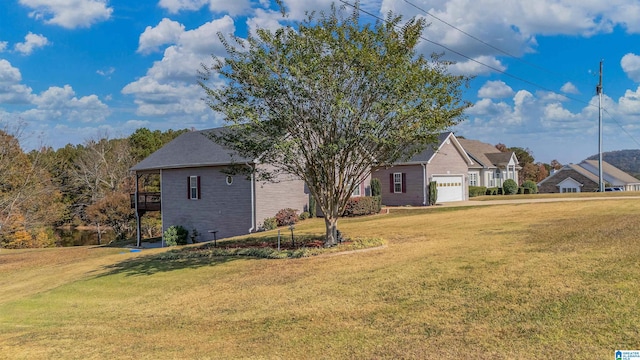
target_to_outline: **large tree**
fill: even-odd
[[[274,31],[259,29],[245,40],[218,34],[228,54],[224,60],[214,58],[213,66],[203,65],[201,85],[207,91],[209,107],[225,116],[229,130],[214,139],[246,156],[258,159],[275,170],[258,175],[274,175],[274,171],[292,174],[304,180],[324,215],[326,226],[326,245],[331,246],[337,243],[337,221],[359,180],[365,178],[374,166],[384,166],[410,157],[435,142],[437,134],[459,122],[468,103],[461,99],[462,87],[468,82],[465,77],[447,73],[447,64],[437,55],[427,58],[417,53],[416,49],[426,25],[425,20],[415,18],[403,23],[401,17],[389,14],[385,20],[372,24],[361,24],[358,7],[350,14],[334,5],[329,13],[311,14],[303,21]],[[209,86],[209,80],[216,75],[226,82],[221,86]]]

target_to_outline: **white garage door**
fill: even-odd
[[[464,200],[463,175],[434,175],[432,178],[437,184],[438,193],[437,198],[437,203],[457,201],[461,201]]]

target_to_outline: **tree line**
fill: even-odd
[[[76,146],[70,144],[58,149],[44,147],[25,153],[19,145],[20,129],[6,126],[0,130],[0,248],[23,248],[56,246],[58,239],[54,229],[64,225],[78,226],[83,225],[92,226],[100,235],[107,229],[112,230],[118,240],[133,236],[135,215],[130,205],[130,195],[135,189],[135,177],[128,171],[131,167],[179,135],[187,130],[152,131],[146,128],[139,129],[127,138],[111,138],[105,133]],[[151,214],[144,218],[143,228],[147,236],[158,236],[161,231],[160,218]],[[159,186],[159,179],[145,179],[147,186]]]

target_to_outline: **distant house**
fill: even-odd
[[[147,193],[137,188],[133,203],[140,217],[146,212],[161,209],[163,231],[173,225],[181,225],[191,232],[195,229],[203,237],[199,240],[212,240],[214,230],[217,238],[221,238],[250,233],[258,230],[265,218],[272,217],[282,208],[292,208],[306,212],[308,205],[308,192],[303,181],[293,176],[280,176],[277,182],[262,182],[244,175],[229,175],[226,171],[230,165],[238,165],[253,168],[267,166],[250,159],[240,157],[237,153],[218,144],[209,138],[208,134],[221,131],[217,129],[188,132],[181,135],[130,169],[136,174],[136,179],[145,174],[160,174],[161,193]]]
[[[566,193],[589,192],[597,191],[599,188],[599,169],[597,160],[586,160],[578,164],[570,164],[563,167],[545,179],[538,183],[538,191],[541,193]],[[632,176],[604,161],[603,162],[603,179],[607,187],[623,188],[626,191],[640,191],[640,181]]]
[[[518,173],[521,168],[514,152],[502,152],[492,145],[475,140],[463,139],[458,139],[462,146],[473,161],[468,170],[469,186],[501,187],[506,179],[512,179],[519,183]]]
[[[437,199],[438,203],[468,200],[468,187],[467,176],[469,168],[473,163],[458,140],[451,131],[440,135],[437,143],[405,162],[399,162],[390,167],[384,167],[374,168],[371,177],[380,179],[382,194],[382,204],[390,206],[423,206],[429,204],[429,182],[436,181],[438,190]]]

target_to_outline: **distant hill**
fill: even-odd
[[[622,150],[607,152],[603,152],[603,160],[612,165],[622,170],[639,179],[640,179],[640,149],[636,149],[632,150]],[[588,157],[589,160],[598,160],[598,154]]]

